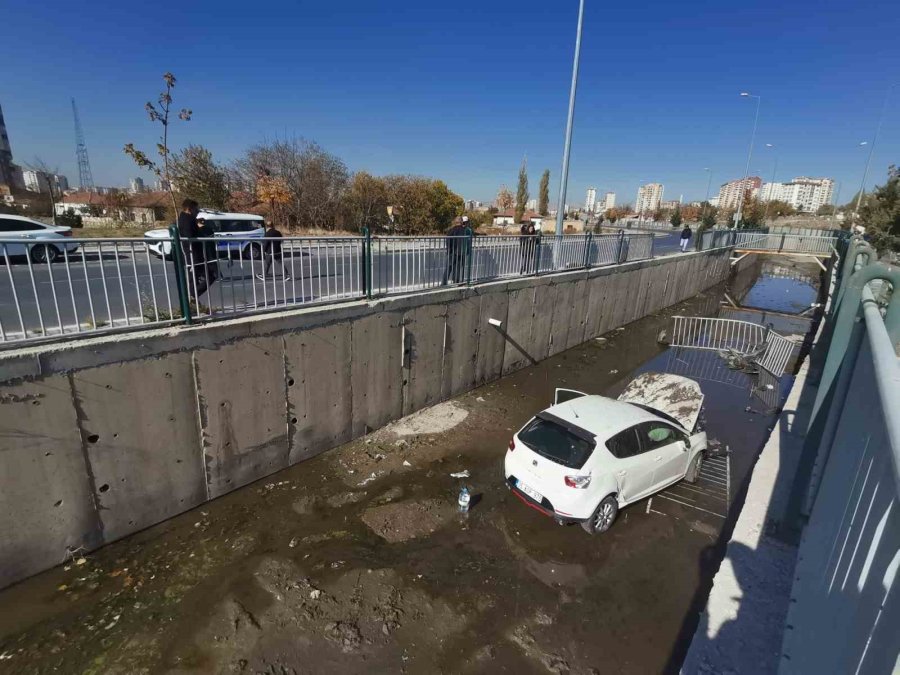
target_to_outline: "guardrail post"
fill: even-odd
[[[623,262],[622,257],[624,245],[625,237],[624,231],[620,231],[619,235],[619,239],[616,260],[618,265]]]
[[[538,231],[537,235],[536,248],[536,253],[534,257],[534,265],[533,274],[537,276],[540,272],[541,266],[542,238],[542,233]]]
[[[372,259],[371,246],[372,244],[371,233],[368,227],[363,226],[360,231],[363,238],[363,249],[361,257],[361,278],[363,286],[363,293],[367,299],[372,299]]]
[[[180,234],[176,225],[169,225],[169,234],[172,240],[172,255],[175,265],[175,269],[176,285],[182,314],[186,325],[192,325],[192,319],[190,305],[190,299],[186,276],[186,267],[181,242]]]
[[[466,248],[466,273],[467,285],[471,285],[472,282],[473,242],[474,233],[471,227],[466,227],[465,230],[466,234],[466,238],[464,241]]]
[[[589,232],[585,239],[584,262],[583,266],[586,268],[590,268],[590,254],[592,242],[593,233]]]

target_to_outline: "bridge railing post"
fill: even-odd
[[[473,255],[474,255],[473,244],[474,233],[471,227],[466,227],[465,229],[466,237],[464,241],[464,244],[466,248],[466,273],[467,285],[471,285],[472,281]]]
[[[371,233],[368,227],[364,226],[361,228],[362,242],[362,249],[360,259],[360,277],[362,284],[362,293],[366,298],[371,299],[372,295],[372,253],[371,249],[372,245]]]
[[[585,240],[585,244],[583,260],[583,267],[588,268],[590,267],[590,255],[592,243],[593,233],[589,232],[586,236]]]
[[[542,232],[538,232],[536,236],[537,236],[536,246],[536,250],[534,258],[534,268],[531,274],[537,275],[540,273],[541,265],[542,243]]]

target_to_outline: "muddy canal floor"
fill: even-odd
[[[638,370],[664,370],[677,361],[655,339],[672,314],[715,314],[722,288],[677,307],[569,351],[292,468],[0,593],[0,672],[179,673],[656,673],[676,668],[721,553],[720,535],[729,529],[741,491],[771,425],[770,416],[746,411],[748,392],[731,384],[704,381],[709,435],[730,446],[731,454],[709,473],[709,491],[701,496],[680,489],[624,508],[610,532],[592,538],[577,526],[563,527],[525,506],[505,488],[501,464],[511,432],[549,403],[556,385],[616,395]],[[457,513],[456,494],[464,481],[477,496],[468,516]],[[468,480],[449,476],[464,469],[472,474]]]

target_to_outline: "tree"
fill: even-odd
[[[267,175],[262,176],[257,180],[256,189],[256,194],[259,201],[268,205],[270,209],[270,217],[276,223],[283,224],[285,220],[285,207],[291,203],[292,195],[284,179],[278,176]]]
[[[527,159],[523,159],[523,161],[519,171],[516,197],[515,214],[515,222],[520,223],[524,215],[529,196],[527,169]]]
[[[235,191],[256,192],[256,182],[263,176],[278,177],[283,181],[291,195],[290,201],[283,206],[283,213],[289,227],[321,227],[327,229],[335,228],[346,211],[344,203],[349,180],[349,173],[344,163],[337,157],[329,153],[315,143],[301,138],[259,144],[249,149],[242,158],[237,161],[231,171]]]
[[[545,169],[541,177],[539,188],[539,197],[538,210],[541,216],[545,216],[549,215],[549,185],[550,173],[549,169]]]
[[[824,204],[817,209],[816,215],[821,216],[830,216],[835,214],[835,209],[834,205],[830,204]]]
[[[514,199],[512,194],[504,184],[498,192],[497,199],[497,207],[502,211],[507,211],[513,208],[514,203]]]
[[[702,215],[698,232],[703,232],[704,230],[714,228],[716,225],[716,213],[717,209],[711,206],[707,206]]]
[[[32,170],[37,174],[39,183],[44,182],[47,186],[50,202],[51,215],[54,224],[57,224],[57,217],[55,205],[56,201],[54,191],[55,176],[59,174],[58,167],[50,168],[44,160],[39,157],[35,157],[29,167]],[[39,193],[41,187],[39,184]]]
[[[389,202],[397,216],[395,222],[396,229],[403,234],[419,234],[447,230],[455,217],[463,215],[465,206],[463,198],[451,191],[443,181],[416,176],[400,175],[385,176]]]
[[[765,203],[764,214],[769,218],[775,218],[785,216],[793,215],[796,213],[796,209],[790,204],[781,200],[772,200]]]
[[[860,210],[860,220],[865,227],[873,245],[877,248],[895,251],[900,251],[900,168],[892,164],[888,170],[888,180],[883,186],[876,186],[874,191],[864,200]]]
[[[163,179],[172,200],[173,207],[177,215],[178,208],[172,184],[172,177],[170,168],[171,158],[168,141],[172,110],[172,97],[171,93],[176,83],[176,77],[170,72],[166,72],[163,76],[166,86],[165,91],[160,94],[156,105],[151,102],[145,103],[145,109],[151,122],[159,122],[162,126],[162,133],[160,141],[157,145],[157,151],[163,162],[151,160],[143,151],[136,149],[132,143],[126,144],[123,149],[125,153],[131,157],[140,168],[151,171],[159,178]],[[176,117],[183,121],[189,121],[192,116],[192,110],[183,107]]]
[[[682,215],[680,205],[676,205],[676,206],[670,218],[670,222],[673,228],[677,228],[681,226],[682,222]]]
[[[355,226],[360,228],[365,227],[372,229],[383,225],[387,220],[387,208],[389,204],[388,193],[388,186],[383,178],[376,177],[364,171],[359,171],[351,179],[346,201],[350,222]]]
[[[610,208],[605,212],[604,216],[606,220],[613,224],[619,219],[619,214],[618,210],[614,208]]]
[[[171,174],[175,189],[182,195],[198,201],[201,206],[216,209],[225,209],[229,200],[230,194],[227,183],[227,175],[225,169],[214,162],[211,152],[201,145],[189,145],[183,150],[171,157]]]
[[[435,227],[440,231],[447,229],[451,226],[453,220],[465,212],[465,204],[463,198],[450,190],[448,186],[441,180],[431,180],[428,189],[428,198],[431,211],[430,215]]]

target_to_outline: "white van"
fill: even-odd
[[[222,241],[215,244],[220,257],[261,258],[262,246],[247,240],[265,237],[265,223],[263,217],[253,214],[233,213],[202,209],[197,216],[198,224],[204,224],[213,231],[213,236]],[[172,258],[171,244],[169,230],[161,228],[144,232],[144,238],[151,253],[158,257]]]

